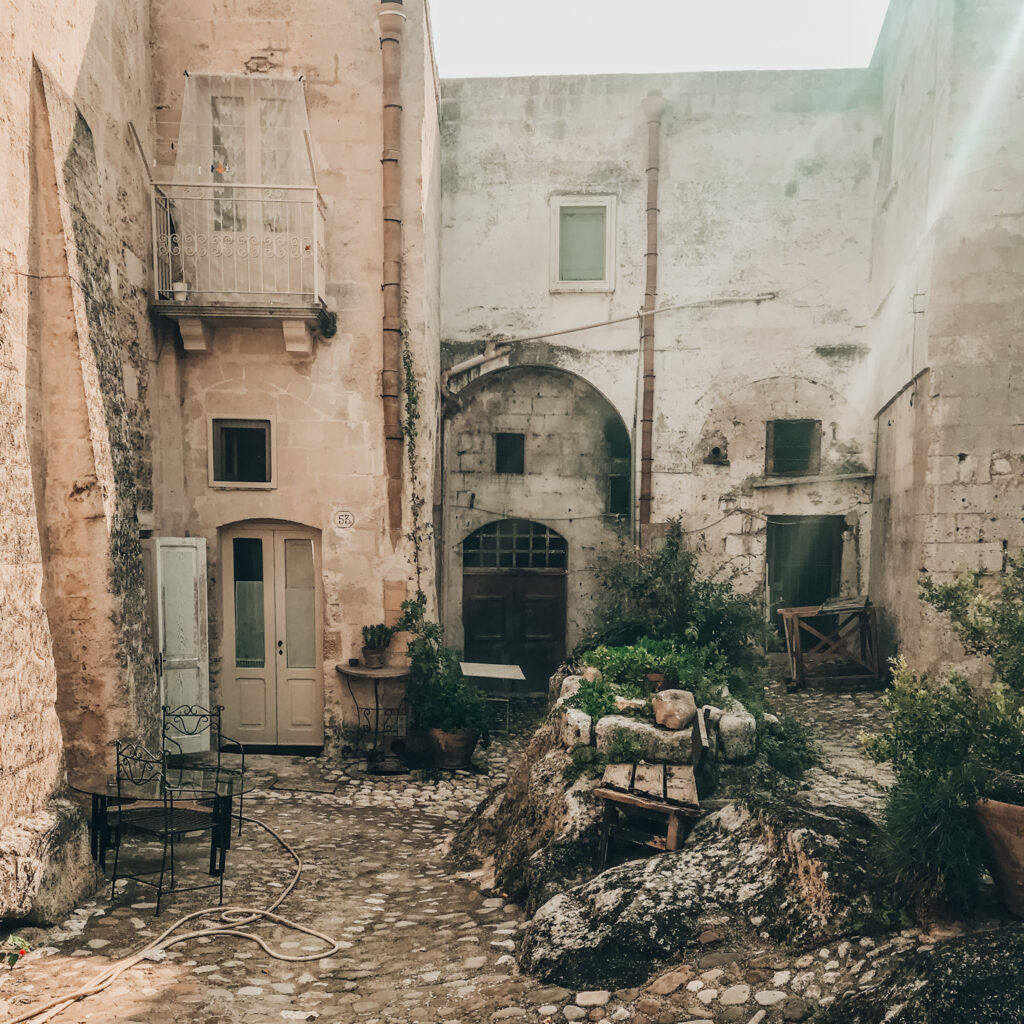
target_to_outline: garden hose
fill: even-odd
[[[298,963],[324,959],[333,955],[349,945],[311,928],[273,913],[296,887],[303,868],[303,861],[294,848],[274,829],[258,819],[243,817],[244,821],[259,826],[272,836],[294,859],[296,866],[293,878],[273,903],[265,909],[239,906],[208,908],[191,913],[181,918],[167,928],[154,940],[136,952],[113,963],[80,988],[68,994],[4,1020],[0,1024],[44,1024],[76,1002],[103,991],[125,972],[144,960],[152,960],[152,954],[195,937],[232,936],[254,942],[272,958],[281,961]],[[324,951],[303,956],[292,956],[274,950],[259,936],[241,929],[260,920],[267,920],[321,940],[331,948]],[[222,923],[179,934],[174,934],[179,928],[189,922],[214,915]]]

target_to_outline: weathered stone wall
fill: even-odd
[[[746,588],[765,587],[765,516],[834,514],[848,517],[843,586],[860,593],[867,584],[873,433],[868,357],[870,243],[880,76],[878,71],[773,72],[444,81],[442,113],[445,232],[442,247],[444,355],[449,366],[481,351],[483,342],[546,333],[636,314],[645,297],[647,127],[641,104],[650,89],[665,97],[660,163],[658,306],[775,293],[772,300],[664,312],[656,317],[653,500],[654,522],[682,513],[712,562],[729,561]],[[548,365],[574,372],[607,396],[634,433],[634,469],[638,473],[638,321],[629,321],[515,346],[513,354],[485,365]],[[550,197],[564,193],[612,194],[617,198],[614,291],[573,293],[550,290]],[[765,479],[765,422],[776,416],[821,419],[824,439],[822,474],[782,488]],[[570,504],[575,488],[552,473],[548,487]],[[704,462],[715,444],[728,450],[728,462]],[[449,600],[449,622],[461,613]],[[445,531],[449,547],[461,538]]]
[[[170,537],[186,532],[207,538],[212,693],[218,696],[222,635],[221,528],[249,520],[276,520],[321,530],[324,609],[323,662],[328,733],[336,733],[351,712],[349,697],[334,668],[359,654],[362,625],[397,619],[400,601],[415,594],[411,547],[406,537],[393,549],[388,534],[380,371],[382,363],[382,72],[377,3],[309,5],[285,0],[253,9],[246,5],[182,5],[175,0],[153,0],[153,58],[158,114],[173,124],[180,115],[183,85],[181,71],[244,74],[257,65],[272,76],[303,79],[319,187],[326,203],[327,301],[339,320],[335,336],[317,339],[312,357],[296,357],[285,352],[280,326],[268,321],[223,321],[213,328],[209,353],[184,352],[172,326],[161,354],[159,412],[160,456],[157,471],[157,532]],[[436,83],[424,3],[404,3],[407,16],[402,45],[403,325],[421,387],[418,481],[428,523],[433,509],[439,301],[437,271],[439,212]],[[212,415],[274,419],[278,485],[269,491],[209,487],[208,420]],[[424,551],[422,585],[433,601],[433,551],[429,539]],[[406,464],[404,533],[410,530],[412,489]],[[352,512],[355,526],[341,530],[333,524],[334,511]]]
[[[477,528],[501,518],[521,518],[539,521],[562,535],[568,541],[567,648],[573,648],[588,625],[588,612],[594,596],[594,561],[618,542],[623,533],[623,521],[608,513],[608,477],[614,469],[606,439],[610,421],[624,430],[618,413],[599,392],[580,378],[558,370],[525,365],[482,376],[460,394],[461,409],[448,422],[444,458],[446,466],[445,535],[450,539],[446,547],[445,595],[446,623],[450,640],[460,647],[464,642],[462,616],[462,541]],[[520,475],[495,473],[495,432],[524,433],[524,472]]]
[[[922,569],[946,580],[962,568],[998,572],[1006,553],[1019,551],[1024,541],[1020,512],[1022,434],[1017,413],[1022,397],[1019,325],[1024,307],[1024,209],[1021,198],[1022,100],[1018,82],[1024,46],[1019,5],[1008,1],[981,5],[946,2],[938,6],[905,0],[891,9],[876,59],[885,72],[884,116],[896,125],[894,177],[880,198],[876,234],[877,291],[883,304],[871,328],[877,352],[898,354],[884,380],[898,396],[879,413],[879,475],[875,490],[875,518],[892,542],[878,550],[886,571],[873,577],[876,599],[887,611],[890,637],[920,669],[963,658],[946,622],[919,602],[916,582]]]
[[[146,3],[46,3],[16,0],[5,7],[5,31],[0,46],[0,171],[6,196],[0,212],[0,415],[5,486],[0,491],[0,601],[4,626],[0,657],[0,915],[57,914],[90,875],[81,873],[80,818],[51,797],[64,781],[64,752],[73,770],[101,769],[113,760],[109,744],[120,734],[149,734],[156,698],[141,579],[137,508],[149,505],[149,430],[145,401],[152,342],[144,298],[149,221],[139,165],[127,123],[145,119],[149,106]],[[66,887],[57,895],[45,891],[60,874]]]

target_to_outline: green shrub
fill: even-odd
[[[601,645],[582,654],[582,664],[598,668],[602,674],[602,681],[619,689],[622,696],[645,697],[651,695],[647,673],[664,673],[666,685],[691,691],[699,704],[722,704],[724,691],[735,675],[722,654],[713,646],[697,647],[671,639],[655,640],[649,637],[641,637],[636,644],[613,647]],[[743,688],[742,679],[738,685]]]
[[[962,573],[954,582],[946,584],[936,583],[926,575],[921,580],[921,596],[934,607],[948,614],[957,634],[967,652],[987,656],[991,659],[997,679],[1017,692],[1024,692],[1024,553],[1008,557],[1005,570],[999,574],[992,593],[985,593],[982,571]]]
[[[893,686],[883,700],[891,720],[882,734],[863,738],[865,749],[875,760],[891,762],[896,781],[886,798],[887,853],[896,877],[921,907],[963,909],[975,898],[984,866],[985,842],[971,808],[980,796],[1013,796],[1024,760],[1024,708],[1021,698],[1000,684],[981,693],[975,692],[964,677],[954,674],[933,678],[916,676],[901,658],[894,660]]]
[[[616,713],[615,702],[615,694],[610,685],[602,679],[592,681],[583,678],[579,691],[571,697],[566,699],[565,706],[581,710],[590,716],[595,722],[603,716]]]
[[[466,730],[480,732],[483,747],[489,744],[490,710],[485,699],[471,682],[463,677],[459,663],[461,652],[443,644],[443,627],[426,618],[426,598],[421,592],[416,599],[402,602],[403,615],[397,628],[412,633],[412,638],[407,647],[410,664],[406,693],[409,706],[410,726],[421,729],[434,728],[454,732]]]
[[[622,544],[616,551],[599,559],[596,570],[599,585],[593,633],[584,646],[589,649],[601,643],[612,645],[631,645],[646,637],[652,640],[673,640],[700,648],[711,646],[726,655],[730,664],[758,663],[767,632],[762,603],[754,597],[736,593],[729,580],[718,580],[702,569],[696,552],[687,545],[680,518],[670,519],[662,543],[649,548]]]
[[[790,716],[779,716],[779,725],[773,726],[765,725],[758,730],[759,753],[771,768],[793,781],[800,781],[808,770],[821,764],[820,750],[803,724]]]
[[[630,686],[643,688],[649,693],[646,677],[648,672],[661,671],[661,659],[643,646],[637,645],[609,647],[603,644],[584,653],[581,659],[585,665],[596,667],[600,670],[603,682],[612,686]]]
[[[688,546],[680,518],[670,520],[663,542],[647,549],[623,544],[615,552],[597,560],[598,596],[592,633],[577,650],[588,664],[594,664],[613,680],[640,683],[648,671],[663,671],[669,684],[693,691],[697,703],[723,704],[726,689],[759,718],[766,708],[764,685],[764,647],[772,633],[765,621],[762,602],[755,597],[737,593],[729,580],[718,579],[701,567],[696,552]]]

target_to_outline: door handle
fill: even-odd
[[[283,640],[278,640],[277,642],[278,652],[279,654],[283,654]]]

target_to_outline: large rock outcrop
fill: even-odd
[[[927,1024],[1024,1024],[1024,974],[1019,967],[1024,960],[1024,924],[1015,923],[946,940],[932,948],[907,950],[887,958],[878,968],[878,981],[868,988],[839,997],[833,1004],[813,1018],[816,1024]]]
[[[507,786],[491,795],[450,842],[446,860],[450,867],[460,870],[483,868],[490,883],[532,913],[555,894],[582,882],[594,875],[601,807],[591,793],[594,782],[585,776],[570,786],[563,774],[571,759],[559,736],[559,721],[548,722],[537,731],[519,765],[511,774]]]
[[[661,965],[677,962],[683,952],[697,943],[702,921],[710,916],[729,923],[718,927],[737,940],[767,938],[799,948],[812,945],[863,927],[870,920],[885,877],[874,860],[880,838],[876,824],[855,810],[839,807],[818,808],[763,800],[757,814],[732,804],[700,821],[682,850],[612,868],[573,890],[559,893],[540,908],[525,933],[520,953],[521,969],[548,981],[574,988],[632,986],[642,982]]]

